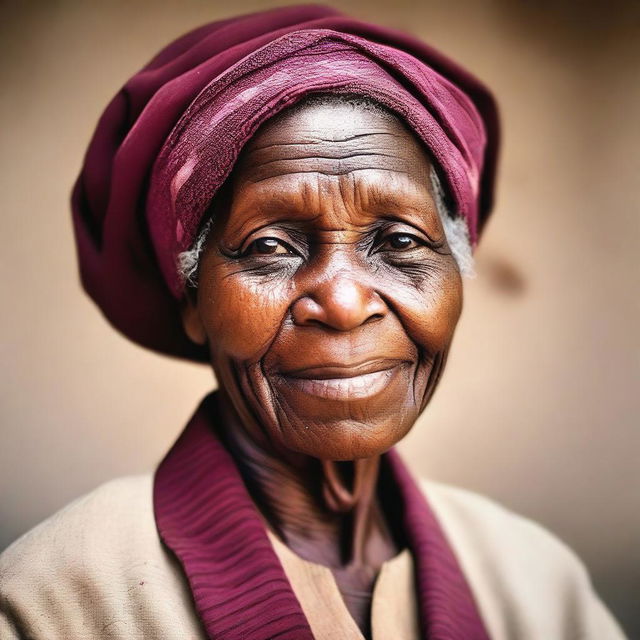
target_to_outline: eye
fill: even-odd
[[[404,251],[416,248],[425,244],[422,240],[411,234],[400,232],[388,234],[382,238],[378,246],[378,251]]]
[[[242,254],[243,256],[256,255],[264,255],[285,254],[294,255],[295,253],[292,248],[281,240],[273,237],[262,237],[251,242]]]

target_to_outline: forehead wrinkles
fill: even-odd
[[[285,135],[277,135],[277,130],[270,135],[266,135],[257,139],[255,143],[248,145],[245,157],[249,164],[256,162],[261,163],[271,159],[275,159],[278,154],[283,157],[302,157],[316,155],[329,155],[335,157],[340,157],[360,149],[365,150],[388,149],[400,150],[405,146],[397,143],[404,137],[401,132],[397,132],[371,128],[363,129],[350,127],[348,131],[325,131],[321,132],[310,130],[290,131]]]
[[[250,218],[295,219],[313,222],[315,229],[366,228],[381,216],[392,215],[398,211],[423,217],[432,202],[424,180],[416,180],[407,173],[376,169],[353,171],[338,175],[328,175],[318,172],[300,172],[283,176],[276,176],[256,183],[252,182],[236,185],[232,218],[250,223]]]
[[[316,172],[331,175],[339,175],[363,169],[384,169],[409,172],[414,168],[419,157],[417,146],[409,137],[397,133],[380,131],[352,132],[348,136],[342,137],[337,133],[332,137],[307,136],[296,133],[295,140],[262,140],[254,148],[249,148],[239,164],[243,179],[250,182],[258,182],[283,174]]]

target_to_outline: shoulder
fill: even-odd
[[[192,618],[190,595],[177,563],[164,548],[157,533],[153,512],[153,479],[151,474],[114,479],[76,500],[25,534],[0,555],[0,631],[5,626],[12,630],[12,637],[56,638],[95,637],[120,638],[160,637],[148,633],[150,626],[161,622],[156,613],[158,597],[174,604],[177,619],[181,619],[180,610],[188,621]],[[160,635],[180,637],[171,622]]]
[[[550,638],[584,640],[624,639],[623,634],[594,591],[585,566],[568,546],[542,526],[509,510],[488,498],[466,490],[430,481],[421,481],[422,489],[449,541],[467,578],[493,638],[517,638],[521,639]]]
[[[41,578],[44,571],[52,575],[64,569],[65,573],[90,570],[93,565],[100,564],[103,557],[112,557],[115,548],[120,547],[124,539],[136,546],[141,539],[153,538],[152,489],[152,477],[145,475],[112,480],[71,503],[32,529],[12,544],[0,557],[0,573],[3,588],[22,576],[37,573]]]
[[[429,503],[452,542],[463,548],[471,546],[478,552],[482,551],[489,555],[494,551],[501,550],[496,558],[491,557],[492,563],[505,563],[512,567],[520,564],[528,569],[534,558],[548,562],[556,571],[569,571],[586,579],[586,572],[583,565],[571,549],[558,538],[539,524],[508,509],[487,497],[467,490],[431,481],[422,480],[420,485]]]

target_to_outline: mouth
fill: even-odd
[[[402,363],[397,360],[377,360],[363,363],[359,365],[347,366],[334,363],[311,367],[281,374],[278,376],[285,385],[294,390],[313,396],[330,400],[352,400],[372,397],[383,391],[389,384]]]

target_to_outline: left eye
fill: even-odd
[[[425,244],[416,237],[410,234],[397,232],[399,233],[393,233],[386,236],[382,239],[379,245],[379,250],[387,250],[400,251],[412,249]]]
[[[248,246],[243,255],[262,255],[285,254],[289,254],[293,253],[292,249],[282,241],[273,237],[263,237],[255,240]]]

